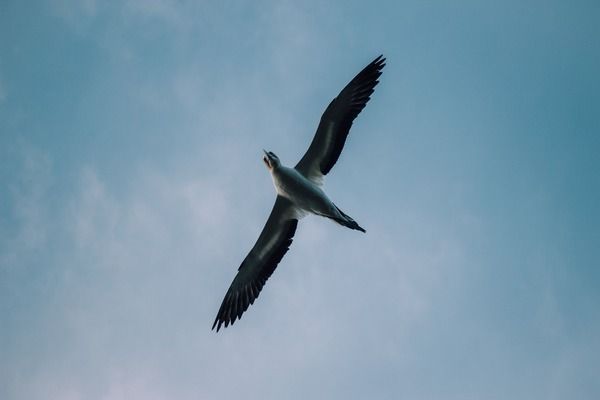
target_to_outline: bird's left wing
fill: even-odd
[[[298,222],[296,211],[291,201],[278,195],[270,215],[256,243],[239,267],[238,272],[226,294],[215,319],[212,329],[216,327],[218,332],[222,324],[226,327],[233,324],[248,308],[258,296],[262,288],[288,250],[292,242]]]
[[[332,168],[340,156],[350,129],[354,120],[367,104],[382,72],[386,59],[381,55],[375,59],[352,79],[329,105],[323,114],[314,137],[307,151],[295,167],[300,173],[317,184],[321,183],[323,178]]]

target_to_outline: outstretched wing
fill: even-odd
[[[273,209],[256,243],[239,267],[238,272],[226,294],[215,319],[212,329],[216,327],[218,332],[222,324],[226,327],[233,324],[248,308],[258,296],[262,288],[288,250],[296,230],[298,220],[292,202],[283,197],[277,196]]]
[[[322,116],[316,133],[307,151],[295,167],[299,172],[312,181],[320,183],[324,175],[328,173],[339,158],[348,134],[354,120],[366,105],[377,84],[386,60],[381,54],[355,76],[329,105]]]

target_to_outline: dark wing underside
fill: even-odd
[[[212,329],[216,328],[218,332],[222,324],[226,327],[239,319],[248,308],[255,301],[267,280],[271,275],[291,245],[298,221],[295,217],[292,202],[278,195],[276,201],[269,217],[255,245],[239,267],[238,272],[226,294],[215,319]]]
[[[329,105],[322,116],[316,133],[307,151],[295,167],[303,175],[310,179],[319,181],[329,172],[339,158],[348,134],[354,120],[366,105],[372,94],[385,65],[385,58],[379,56],[356,75]]]

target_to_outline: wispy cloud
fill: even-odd
[[[152,20],[156,20],[174,27],[180,27],[189,23],[191,16],[187,11],[189,11],[189,5],[162,0],[154,0],[144,1],[130,0],[125,2],[124,8],[129,15],[133,17],[147,18]]]
[[[339,367],[338,362],[326,359],[328,353],[347,361],[346,351],[358,352],[356,340],[339,336],[339,329],[351,330],[356,323],[382,325],[401,322],[404,333],[382,344],[373,330],[361,333],[361,342],[381,357],[399,355],[410,335],[410,325],[430,314],[431,295],[441,287],[445,268],[460,264],[455,251],[443,244],[424,253],[404,248],[400,257],[393,237],[381,232],[371,239],[353,237],[327,221],[304,220],[290,254],[250,313],[235,326],[236,333],[253,338],[243,346],[228,332],[218,337],[208,330],[221,296],[245,252],[250,248],[265,215],[246,215],[254,206],[234,200],[240,197],[220,183],[224,176],[202,173],[190,178],[145,172],[132,177],[132,185],[124,192],[117,192],[92,167],[85,167],[80,173],[77,188],[58,212],[70,228],[56,232],[51,244],[63,250],[52,268],[59,268],[61,292],[52,297],[56,315],[51,332],[45,331],[50,359],[33,359],[42,363],[27,392],[35,397],[52,386],[50,393],[73,398],[143,398],[150,393],[156,398],[193,398],[196,392],[214,396],[232,396],[245,386],[255,389],[270,384],[274,394],[283,394],[291,383],[287,370],[295,367],[302,381],[308,379],[316,361],[325,369]],[[171,381],[164,372],[171,367],[182,361],[198,383]],[[255,359],[259,368],[240,374],[239,386],[223,387],[220,382],[227,374],[245,371],[248,359]],[[37,183],[30,192],[44,215],[49,192],[36,189]],[[269,379],[260,373],[276,357],[280,372],[271,372]],[[39,173],[42,156],[25,167]],[[365,276],[387,276],[386,280],[366,280]],[[35,218],[36,228],[43,229],[39,218]],[[360,246],[348,248],[348,239]],[[147,373],[140,374],[139,366],[144,364]],[[87,367],[73,369],[84,362]],[[376,295],[376,301],[364,299]],[[112,349],[108,354],[100,349]]]
[[[60,18],[67,23],[70,27],[76,31],[81,32],[89,28],[91,23],[99,13],[97,0],[84,0],[80,1],[72,0],[47,0],[49,5],[50,10],[53,15]]]
[[[30,147],[25,147],[22,154],[20,167],[15,178],[7,189],[8,195],[5,199],[10,211],[10,218],[14,219],[14,223],[5,225],[3,231],[6,240],[2,242],[0,261],[1,268],[14,268],[18,267],[20,257],[26,256],[27,253],[44,249],[49,231],[48,211],[45,205],[47,201],[53,177],[52,170],[52,160],[48,154]]]
[[[160,1],[115,3],[59,1],[37,11],[34,30],[28,7],[14,2],[14,27],[25,27],[4,44],[0,90],[11,111],[0,118],[1,179],[6,189],[0,196],[0,399],[309,398],[596,398],[600,327],[594,266],[594,179],[587,179],[597,161],[592,146],[564,126],[592,132],[596,122],[591,77],[598,60],[585,39],[596,36],[597,20],[573,8],[541,14],[526,5],[516,20],[510,12],[478,3],[454,7],[416,2],[367,8],[336,4],[261,2],[259,6]],[[300,223],[293,245],[254,305],[234,327],[215,334],[209,328],[227,287],[265,222],[275,196],[269,175],[260,161],[263,146],[293,165],[308,144],[325,105],[372,55],[383,50],[390,61],[370,104],[358,119],[326,189],[335,201],[367,229],[365,236],[341,228],[330,221],[309,216]],[[555,62],[556,54],[577,55]],[[578,48],[565,53],[565,42]]]

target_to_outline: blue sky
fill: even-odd
[[[600,395],[597,372],[600,368],[600,173],[600,31],[598,2],[347,2],[171,2],[164,0],[111,2],[59,0],[0,3],[0,254],[0,399],[209,399],[243,397],[248,399],[363,398],[394,399],[597,399]],[[382,52],[389,60],[372,101],[357,119],[343,153],[325,185],[334,201],[368,230],[366,236],[312,216],[301,221],[293,245],[258,300],[234,327],[216,334],[209,330],[224,292],[261,229],[275,196],[270,178],[261,161],[263,147],[277,153],[285,164],[295,164],[309,143],[323,109],[355,73]]]

